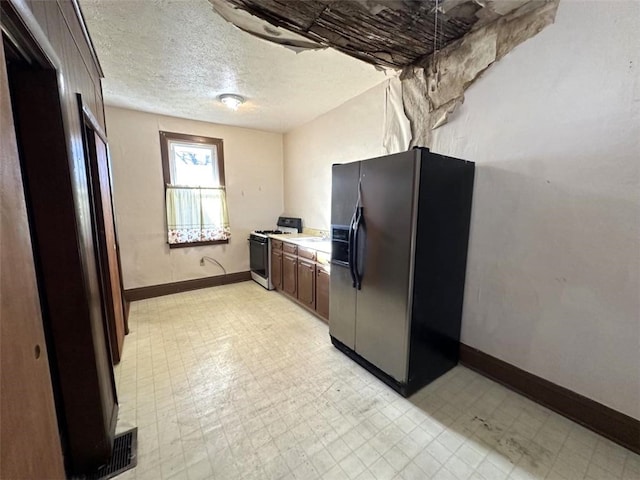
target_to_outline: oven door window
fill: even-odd
[[[268,244],[259,242],[254,240],[250,240],[250,270],[267,279],[268,251]]]

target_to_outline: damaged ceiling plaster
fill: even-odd
[[[401,75],[403,104],[405,113],[411,125],[411,141],[409,146],[431,146],[431,131],[446,123],[453,112],[463,103],[465,90],[488,68],[522,42],[534,36],[554,21],[559,0],[554,0],[547,2],[530,2],[456,41],[422,61],[404,69]]]
[[[385,144],[411,143],[403,146],[431,146],[431,130],[445,124],[450,116],[464,100],[464,91],[491,65],[521,43],[553,23],[559,0],[429,0],[419,1],[395,0],[209,0],[219,14],[243,30],[259,37],[294,49],[323,48],[330,47],[381,68],[401,71],[402,105],[410,124],[411,136],[410,142],[389,141],[389,137],[405,119],[386,119]],[[390,112],[398,112],[399,108],[386,108]],[[399,95],[386,95],[388,101]]]

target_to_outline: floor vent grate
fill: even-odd
[[[85,476],[83,480],[106,480],[116,476],[125,471],[135,467],[137,462],[137,427],[119,434],[115,437],[112,455],[109,463],[103,466],[93,473]]]

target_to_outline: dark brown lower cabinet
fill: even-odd
[[[285,254],[284,253],[283,258],[282,274],[283,280],[283,291],[292,297],[297,298],[297,266],[298,260],[296,256]]]
[[[283,290],[283,254],[281,250],[272,249],[271,256],[271,267],[270,271],[272,283],[277,290]]]
[[[316,268],[315,263],[303,260],[304,259],[298,259],[298,300],[308,308],[315,309],[315,284],[316,286],[315,271]]]
[[[330,279],[329,254],[306,247],[298,246],[292,243],[273,240],[271,246],[271,276],[274,287],[279,290],[296,299],[298,303],[310,310],[324,321],[328,323],[329,315],[329,287]]]
[[[330,277],[330,272],[327,266],[318,265],[316,271],[316,310],[317,314],[327,321],[329,317],[329,299]]]

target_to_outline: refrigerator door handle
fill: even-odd
[[[351,220],[349,228],[348,241],[348,266],[350,274],[352,281],[352,287],[356,289],[356,282],[354,248],[354,237],[355,239],[354,231],[355,213]]]
[[[363,207],[359,206],[357,208],[353,230],[354,232],[353,247],[354,245],[353,262],[353,268],[355,280],[355,285],[354,285],[357,290],[361,290],[363,276],[359,270],[359,238],[361,229],[364,225],[363,211]]]

